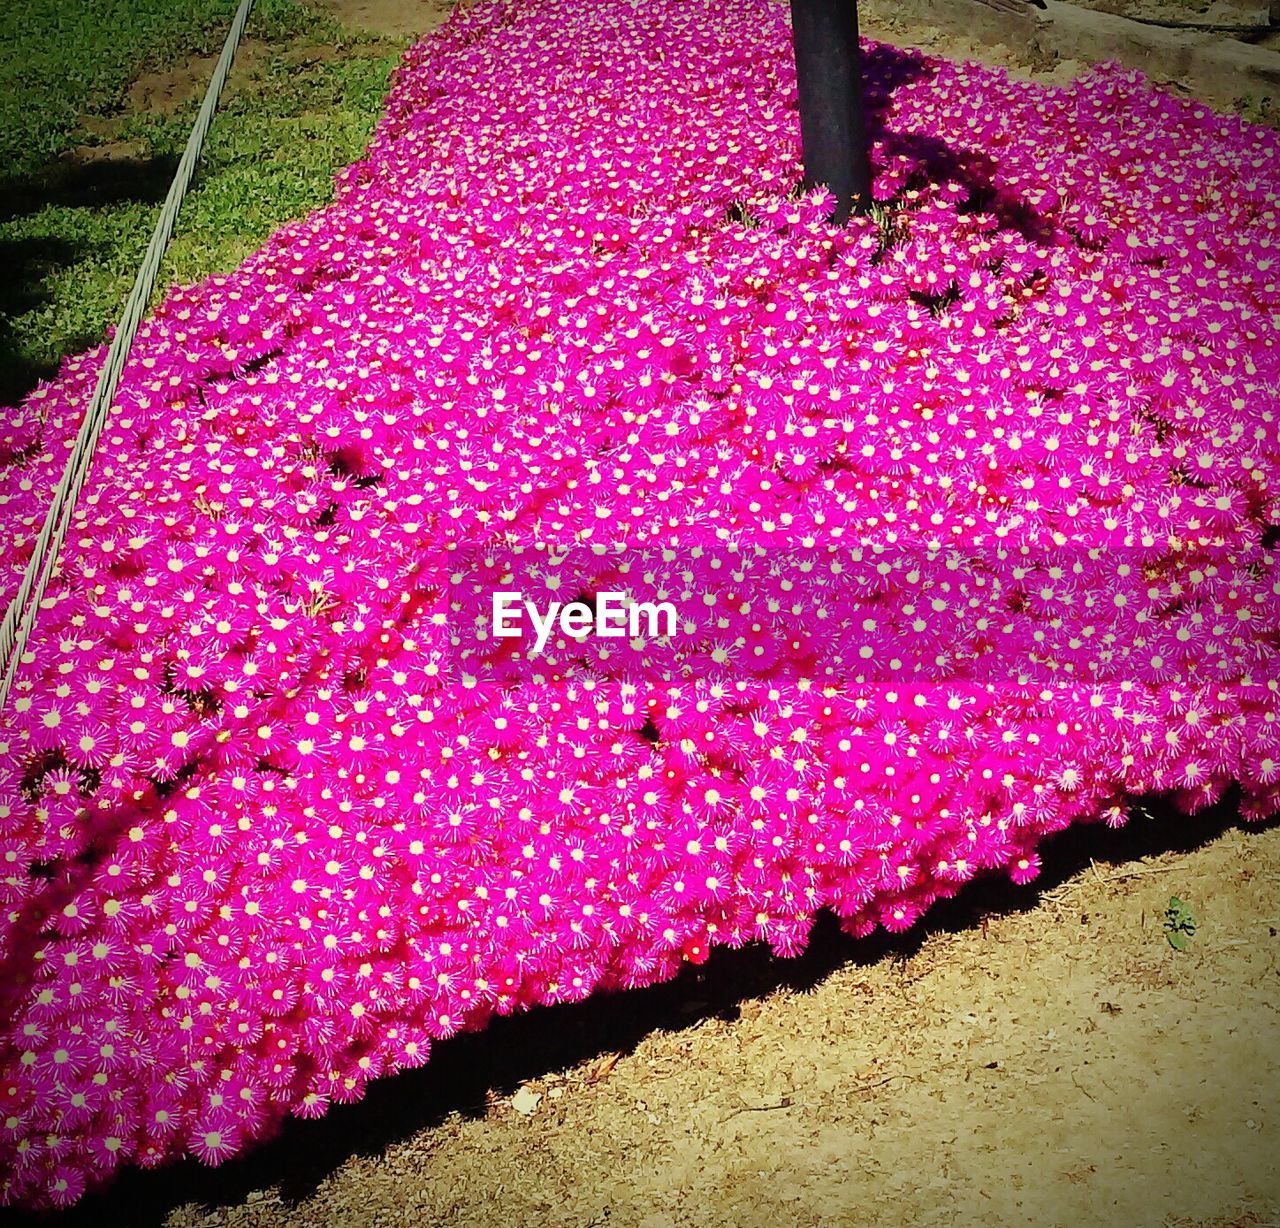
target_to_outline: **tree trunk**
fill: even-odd
[[[854,210],[863,212],[871,205],[870,174],[863,110],[862,78],[856,0],[790,0],[797,73],[802,142],[806,185],[826,185],[838,199],[834,220],[844,222]]]

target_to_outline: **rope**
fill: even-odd
[[[0,664],[7,663],[0,685],[0,711],[4,710],[19,665],[25,653],[34,622],[54,570],[133,341],[156,283],[161,260],[176,224],[178,213],[191,181],[235,53],[253,5],[253,0],[241,0],[125,307],[66,466],[53,497],[17,593],[0,625]]]

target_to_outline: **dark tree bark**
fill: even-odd
[[[870,207],[870,175],[863,109],[862,78],[856,0],[790,0],[797,72],[805,180],[809,186],[826,185],[838,199],[834,220],[844,222],[854,210],[861,212]]]

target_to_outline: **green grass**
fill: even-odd
[[[119,0],[31,0],[23,7],[44,13],[45,21],[10,11],[0,17],[0,41],[16,32],[39,69],[25,77],[22,99],[12,99],[13,63],[23,55],[11,49],[0,66],[5,116],[11,115],[40,153],[13,163],[0,191],[0,260],[16,274],[0,286],[0,405],[14,402],[37,380],[55,372],[60,357],[99,342],[122,309],[198,105],[198,95],[170,116],[112,114],[139,71],[181,64],[188,56],[218,49],[234,9],[231,0]],[[358,157],[372,130],[400,44],[348,32],[294,0],[260,0],[245,37],[268,45],[250,74],[232,75],[160,274],[160,288],[236,267],[275,227],[328,201],[334,172]],[[43,46],[52,27],[63,44],[78,30],[101,30],[110,11],[130,13],[123,25],[132,60],[113,42],[108,47],[85,42],[61,57]],[[129,142],[134,161],[79,164],[71,181],[51,154],[93,141]],[[161,31],[149,45],[143,35]]]
[[[0,171],[6,177],[29,174],[68,145],[69,134],[81,116],[107,113],[120,104],[129,82],[141,71],[163,67],[191,54],[207,54],[219,50],[236,6],[233,0],[14,0],[0,8]],[[273,42],[303,33],[316,17],[294,0],[259,0],[252,19],[258,36]]]
[[[1238,102],[1237,108],[1242,117],[1252,123],[1280,127],[1280,103],[1272,96],[1255,97],[1251,95],[1244,95]]]

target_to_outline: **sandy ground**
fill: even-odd
[[[1084,7],[1131,17],[1156,21],[1194,28],[1198,26],[1227,26],[1240,27],[1243,34],[1245,26],[1267,26],[1273,5],[1270,0],[1074,0]]]
[[[1124,831],[1076,830],[1051,843],[1037,887],[979,882],[904,939],[852,942],[825,924],[802,959],[781,963],[758,951],[721,953],[669,986],[539,1012],[439,1046],[426,1069],[376,1084],[363,1104],[334,1110],[321,1122],[291,1122],[278,1140],[215,1172],[192,1163],[153,1174],[132,1173],[55,1224],[238,1225],[697,1225],[1263,1225],[1280,1223],[1280,826],[1242,829],[1228,809],[1192,820],[1135,818]],[[1047,82],[1068,79],[1081,65],[1023,63],[1009,47],[981,47],[895,18],[890,0],[863,0],[865,32],[960,57],[994,59]],[[447,6],[399,0],[319,0],[354,26],[400,38],[435,23]],[[1170,946],[1162,923],[1172,895],[1186,901],[1199,925],[1185,952]],[[164,105],[180,82],[139,83],[139,105]]]

